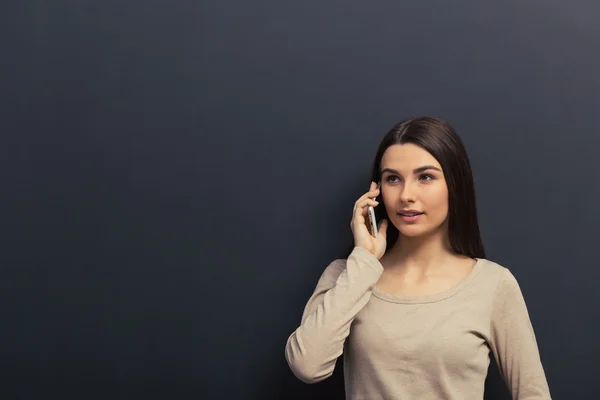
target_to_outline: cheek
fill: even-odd
[[[445,186],[439,186],[437,187],[432,187],[428,192],[426,198],[427,203],[425,205],[428,210],[433,213],[438,214],[446,214],[448,209],[448,192]]]

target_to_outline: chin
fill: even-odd
[[[434,232],[441,227],[439,225],[435,225],[419,223],[413,224],[406,223],[403,221],[394,221],[394,225],[399,232],[400,235],[407,237],[416,237],[430,234]]]
[[[398,229],[400,235],[407,237],[416,237],[421,236],[429,232],[430,231],[418,228],[415,228],[417,229],[411,227],[407,229],[406,227],[402,227],[401,229]]]

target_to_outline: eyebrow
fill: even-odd
[[[419,167],[413,170],[413,174],[417,174],[423,172],[427,170],[435,170],[441,172],[443,172],[438,168],[432,165],[424,165],[426,166]],[[393,169],[389,168],[384,168],[381,173],[382,175],[387,172],[392,174],[401,175],[399,172]]]

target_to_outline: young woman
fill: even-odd
[[[308,383],[320,382],[332,375],[337,358],[343,353],[346,399],[424,400],[436,399],[482,400],[491,351],[515,400],[546,400],[551,398],[528,311],[517,281],[507,268],[486,259],[478,225],[474,186],[470,164],[462,141],[447,122],[432,117],[421,117],[400,122],[384,137],[376,155],[370,189],[355,202],[351,226],[354,242],[348,257],[332,261],[324,271],[305,307],[300,325],[288,338],[285,353],[290,368],[299,379]],[[365,221],[369,204],[375,207],[379,222],[379,232],[374,238],[368,230]]]

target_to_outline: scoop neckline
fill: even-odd
[[[482,266],[482,259],[474,257],[475,263],[469,274],[452,287],[437,293],[429,295],[415,296],[390,294],[382,291],[375,286],[373,287],[372,292],[373,295],[382,300],[397,303],[415,304],[436,302],[444,300],[458,293],[470,283],[477,275],[480,271]]]

